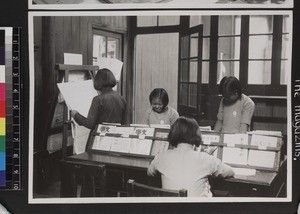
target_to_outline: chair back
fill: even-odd
[[[105,165],[97,163],[94,164],[67,160],[63,160],[61,163],[61,179],[65,179],[63,183],[67,186],[62,187],[62,197],[105,197],[106,177],[106,172]]]
[[[129,197],[187,197],[187,190],[183,189],[179,190],[171,190],[154,187],[147,185],[135,182],[133,179],[129,179],[127,183],[127,192]]]

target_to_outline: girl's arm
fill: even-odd
[[[82,115],[79,113],[78,112],[74,114],[74,118],[77,123],[82,126],[84,126],[87,128],[92,129],[97,125],[97,121],[99,113],[99,110],[101,105],[96,97],[95,97],[92,102],[91,106],[89,110],[87,118]]]

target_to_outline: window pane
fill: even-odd
[[[188,60],[182,60],[181,63],[181,68],[180,81],[188,81]]]
[[[138,16],[137,19],[137,27],[142,27],[153,26],[157,26],[157,16]]]
[[[236,16],[219,16],[219,27],[218,29],[219,35],[240,35],[240,19],[237,19]]]
[[[182,37],[181,40],[181,57],[183,58],[187,58],[189,53],[189,36],[184,36],[186,37]]]
[[[94,60],[97,60],[98,57],[106,57],[106,37],[98,35],[93,35],[93,56]]]
[[[248,84],[259,84],[264,85],[271,84],[271,61],[249,61],[248,81]]]
[[[187,89],[188,85],[186,84],[180,84],[180,90],[179,101],[181,105],[186,105],[187,107],[188,101],[187,103],[188,95],[188,91]]]
[[[178,25],[179,23],[180,17],[178,16],[159,16],[159,26],[174,25]]]
[[[282,60],[281,63],[281,67],[280,80],[280,84],[283,85],[287,85],[288,81],[288,71],[290,70],[289,65],[289,61],[285,60]]]
[[[272,53],[272,36],[270,35],[264,35],[260,36],[250,36],[249,39],[249,59],[271,59]]]
[[[202,50],[203,48],[202,53],[202,59],[209,59],[210,57],[210,38],[203,38],[203,45]]]
[[[223,37],[219,38],[218,51],[218,60],[222,60],[227,59],[225,60],[235,59],[239,59],[240,53],[240,37]]]
[[[289,43],[289,36],[290,35],[286,34],[282,36],[282,51],[281,58],[284,59],[288,58],[288,54],[289,54],[287,47]]]
[[[273,33],[273,16],[255,16],[251,15],[250,18],[250,24],[249,33],[252,34]]]
[[[209,36],[210,34],[210,16],[190,16],[190,27],[196,26],[200,24],[203,24],[203,36]]]
[[[288,15],[284,15],[286,16],[283,16],[283,26],[282,31],[283,33],[287,33],[291,32],[290,25],[291,27],[290,22],[290,20]]]
[[[118,53],[119,55],[120,50],[119,49],[120,45],[119,47],[119,39],[109,37],[108,36],[107,41],[108,39],[107,44],[108,42],[107,47],[107,57],[110,58],[119,58]]]
[[[208,84],[209,80],[209,62],[203,61],[202,62],[202,83],[204,83]]]
[[[192,107],[197,107],[197,84],[190,84],[189,86],[190,90],[189,97],[189,106]]]
[[[234,61],[224,62],[220,61],[222,62],[218,62],[217,75],[217,84],[219,84],[222,78],[226,76],[234,76],[238,78],[239,80],[239,63],[238,61]]]
[[[198,33],[194,33],[196,34],[192,34],[190,38],[190,57],[193,57],[198,56]]]
[[[197,82],[197,64],[198,66],[197,60],[192,60],[194,61],[190,61],[190,75],[189,82]]]

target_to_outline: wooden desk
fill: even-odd
[[[101,163],[105,165],[107,169],[108,183],[107,181],[108,188],[117,193],[118,196],[126,196],[126,183],[129,178],[134,179],[140,183],[149,184],[149,183],[155,186],[161,185],[160,176],[158,176],[154,179],[148,178],[146,171],[152,160],[151,158],[133,157],[123,155],[99,154],[91,152],[86,152],[81,154],[67,157],[64,161],[76,162],[80,163],[83,162],[93,164]],[[212,190],[216,192],[227,192],[226,196],[238,197],[279,197],[284,189],[286,174],[286,161],[281,166],[279,172],[261,171],[257,171],[256,176],[243,176],[227,179],[220,179],[218,178],[210,179]],[[62,190],[62,196],[67,195]],[[67,179],[62,179],[62,181],[67,181]],[[62,183],[62,187],[67,184]],[[225,196],[221,194],[216,196]],[[113,197],[117,195],[109,195]]]
[[[222,179],[215,179],[211,180],[211,184],[213,188],[216,192],[220,192],[227,193],[227,196],[236,197],[286,197],[286,174],[287,170],[286,165],[286,160],[282,161],[278,172],[262,171],[257,171],[255,176],[235,176],[234,178]]]

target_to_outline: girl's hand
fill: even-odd
[[[79,112],[75,110],[71,110],[71,117],[73,117],[74,119],[75,114]]]

